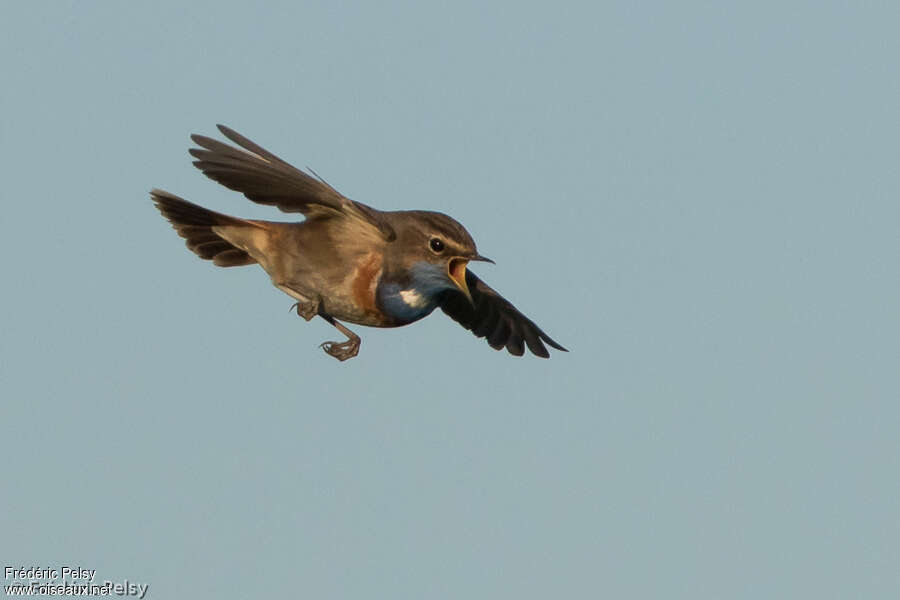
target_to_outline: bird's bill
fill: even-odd
[[[470,259],[457,257],[450,260],[448,267],[448,274],[451,279],[466,297],[470,303],[474,304],[466,282],[466,265]]]

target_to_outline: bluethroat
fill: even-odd
[[[346,198],[318,176],[296,168],[231,129],[220,125],[218,130],[239,148],[201,135],[190,136],[198,148],[190,148],[194,165],[210,178],[258,203],[274,206],[286,213],[303,213],[305,221],[292,223],[243,219],[211,211],[157,188],[150,193],[154,203],[194,253],[223,267],[259,264],[269,275],[274,285],[297,301],[291,308],[308,321],[318,315],[348,337],[344,342],[323,342],[325,352],[341,361],[357,356],[362,340],[339,321],[377,327],[399,327],[419,320],[438,308],[498,351],[505,347],[511,355],[522,356],[526,346],[535,356],[550,357],[546,345],[566,351],[504,298],[466,268],[471,261],[494,262],[480,255],[470,234],[460,223],[443,213],[426,211],[381,211]]]

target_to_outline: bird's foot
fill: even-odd
[[[312,302],[296,302],[290,307],[289,311],[296,309],[297,314],[302,317],[307,321],[309,321],[318,314],[318,303]]]
[[[319,346],[327,353],[340,361],[344,361],[356,356],[358,354],[361,342],[358,337],[355,339],[349,339],[344,342],[340,342],[326,341]]]

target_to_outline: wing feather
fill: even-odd
[[[236,148],[220,141],[201,135],[192,135],[191,139],[201,148],[192,148],[188,151],[196,160],[192,163],[211,179],[230,189],[243,193],[248,199],[261,204],[275,206],[286,213],[301,213],[310,219],[342,216],[359,221],[374,229],[375,233],[387,240],[394,239],[395,233],[380,212],[366,205],[348,199],[324,181],[293,166],[230,128],[219,124],[218,129],[231,141],[241,148]]]
[[[470,330],[478,337],[486,337],[489,345],[498,351],[505,347],[510,354],[517,356],[524,355],[525,344],[534,355],[545,358],[550,356],[545,344],[562,351],[568,351],[552,339],[513,305],[471,272],[466,270],[466,282],[474,303],[469,302],[461,292],[453,291],[447,292],[442,296],[440,305],[442,310],[466,329]]]

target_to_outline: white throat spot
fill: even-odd
[[[426,299],[415,290],[409,289],[411,290],[400,290],[399,294],[404,303],[411,307],[416,308],[422,307],[427,303]]]

